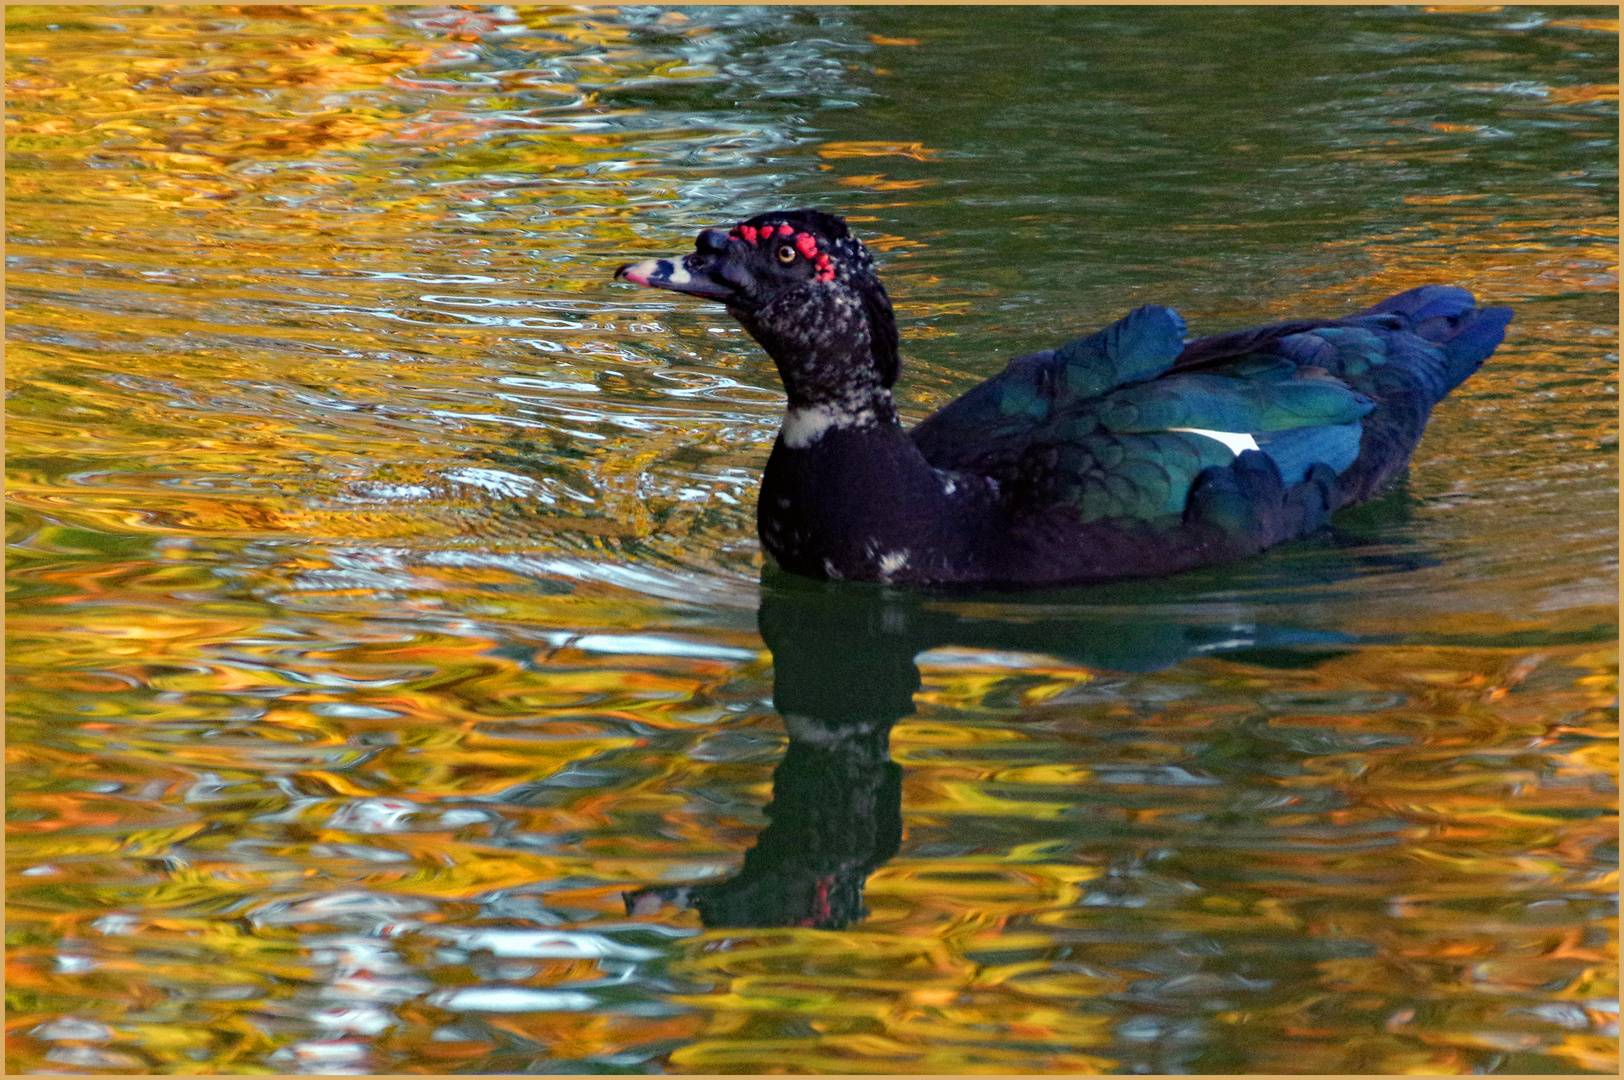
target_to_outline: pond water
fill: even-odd
[[[1541,8],[452,8],[8,7],[10,1071],[115,1073],[868,1072],[1607,1073],[1615,1063],[1616,8]],[[804,582],[762,567],[752,504],[783,402],[771,364],[719,308],[610,281],[622,261],[688,251],[697,230],[800,204],[844,213],[880,258],[903,336],[902,408],[917,419],[1024,352],[1069,340],[1152,300],[1180,308],[1196,333],[1355,308],[1418,283],[1453,281],[1517,312],[1500,353],[1437,412],[1406,482],[1313,540],[1170,581],[1014,595],[942,595]]]

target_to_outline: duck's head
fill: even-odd
[[[694,252],[679,259],[650,259],[620,267],[615,278],[641,285],[670,290],[722,303],[776,361],[793,406],[839,400],[866,388],[889,389],[898,375],[897,335],[891,304],[874,271],[871,256],[841,218],[813,209],[763,213],[726,230],[709,228],[698,235]]]

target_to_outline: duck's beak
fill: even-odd
[[[729,235],[717,229],[708,229],[699,234],[694,252],[680,259],[649,259],[621,266],[614,275],[618,279],[649,287],[661,288],[724,303],[736,300],[741,294],[741,287],[751,279],[741,266],[728,264],[731,247]]]
[[[726,302],[734,298],[736,291],[734,287],[718,280],[708,272],[713,256],[697,253],[679,260],[665,259],[649,259],[621,266],[615,273],[615,278],[643,286],[666,289],[713,301]]]

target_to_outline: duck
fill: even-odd
[[[1469,290],[1451,285],[1420,285],[1345,317],[1295,319],[1188,340],[1185,320],[1169,306],[1142,305],[1109,326],[1051,349],[1026,353],[909,429],[899,415],[893,391],[901,370],[896,318],[869,251],[841,217],[820,209],[760,213],[731,227],[702,230],[690,255],[628,262],[615,272],[616,280],[721,304],[774,362],[787,397],[784,417],[763,472],[757,504],[757,530],[765,552],[785,571],[812,578],[913,586],[1020,589],[1167,576],[1245,557],[1322,530],[1336,510],[1375,497],[1406,468],[1435,405],[1477,370],[1501,343],[1513,312],[1505,307],[1479,307]]]

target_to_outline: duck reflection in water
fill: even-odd
[[[870,873],[898,852],[901,838],[901,768],[889,759],[889,736],[895,721],[914,712],[913,695],[922,682],[913,658],[919,648],[904,598],[873,587],[828,585],[783,574],[768,574],[759,615],[760,631],[774,658],[774,701],[790,735],[787,752],[773,774],[772,801],[764,811],[771,821],[746,856],[740,873],[724,881],[684,887],[644,889],[625,895],[628,914],[651,914],[669,901],[697,909],[706,927],[842,927],[863,918],[863,886]]]
[[[788,750],[774,772],[768,824],[734,876],[721,881],[641,889],[624,894],[627,914],[647,916],[672,903],[697,910],[706,927],[844,927],[862,919],[866,877],[898,852],[901,840],[901,767],[890,760],[889,737],[894,723],[914,712],[913,694],[922,686],[916,655],[943,645],[1055,655],[1097,669],[1125,672],[1158,671],[1196,654],[1219,652],[1269,666],[1304,667],[1340,653],[1354,640],[1345,634],[1216,617],[1236,606],[1196,602],[1196,615],[1164,586],[1129,585],[1116,589],[968,600],[873,585],[813,581],[770,568],[764,574],[758,627],[774,658],[774,699],[789,736]],[[1339,545],[1298,551],[1251,570],[1240,589],[1251,594],[1332,581],[1359,573],[1356,541],[1353,550]],[[1208,598],[1219,580],[1198,582]],[[1378,562],[1391,559],[1390,552],[1370,553]]]

